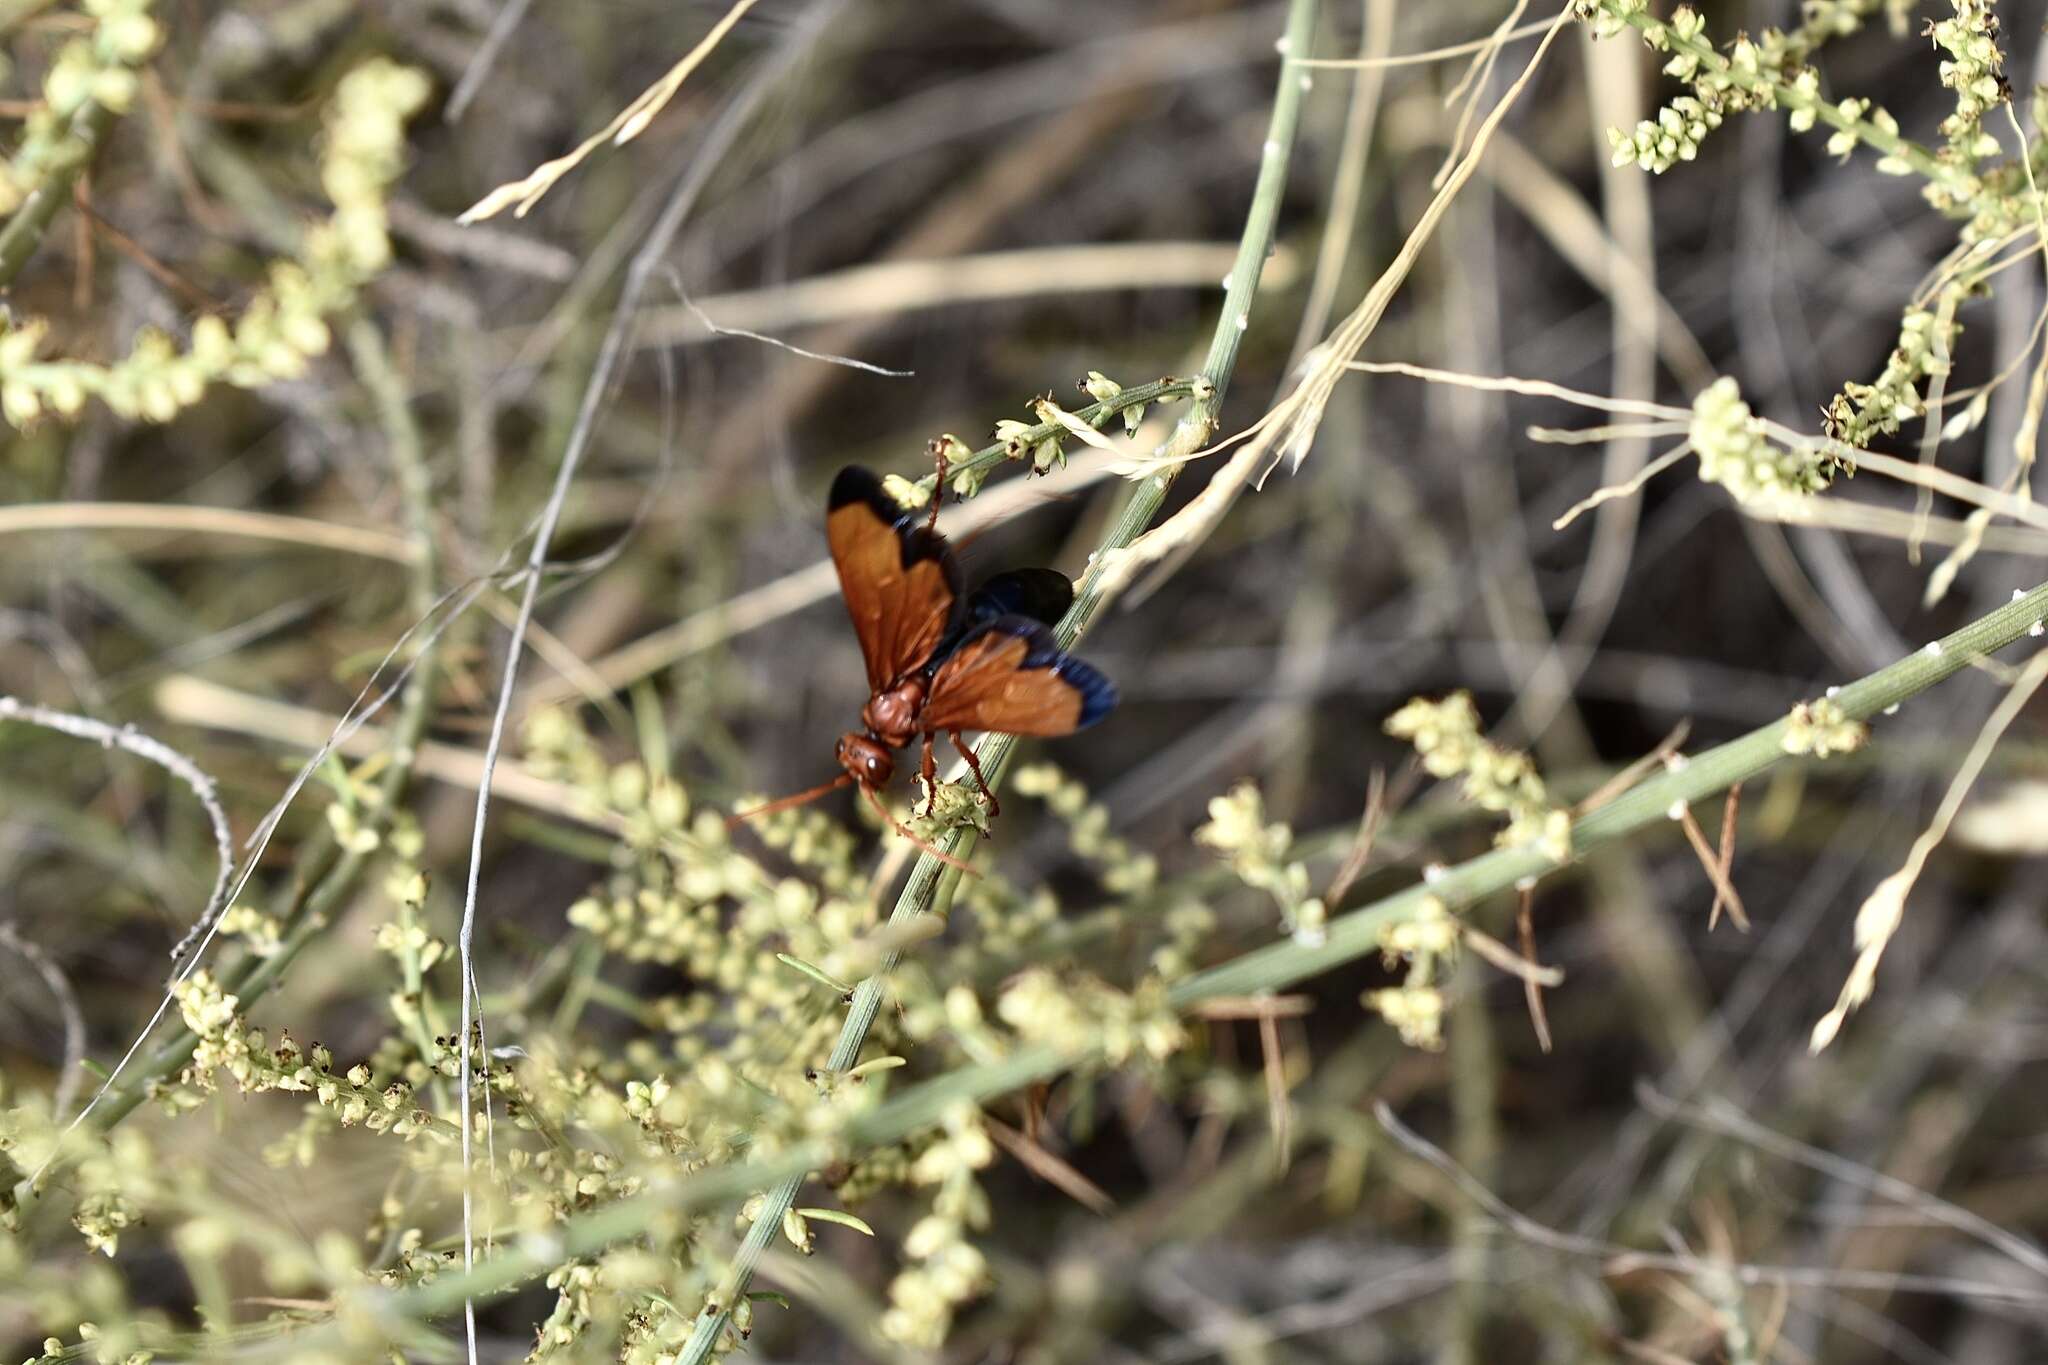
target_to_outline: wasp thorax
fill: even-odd
[[[925,686],[922,679],[912,678],[887,691],[874,694],[863,710],[862,719],[872,735],[891,748],[901,748],[908,744],[917,732],[917,717],[925,698]]]

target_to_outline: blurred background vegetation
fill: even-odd
[[[263,1042],[258,1090],[299,1064],[268,1060],[283,1029],[345,1081],[317,1100],[176,1082],[184,1058],[143,1049],[158,1099],[116,1088],[54,1179],[15,1209],[0,1258],[0,1354],[126,1359],[446,1357],[460,1313],[416,1332],[345,1311],[361,1285],[430,1285],[460,1261],[458,1178],[403,1146],[334,1131],[334,1108],[398,1081],[451,1133],[456,939],[478,776],[525,556],[584,403],[629,263],[683,182],[696,185],[672,244],[652,262],[561,513],[482,847],[475,972],[506,1065],[571,1189],[527,1230],[645,1188],[662,1140],[693,1170],[734,1161],[735,1135],[771,1124],[705,1071],[731,1066],[764,1095],[799,1088],[837,1032],[830,994],[772,954],[871,967],[876,907],[907,853],[845,794],[726,845],[661,794],[686,791],[693,815],[830,777],[862,670],[823,565],[823,489],[846,462],[916,479],[939,435],[973,446],[1096,370],[1125,385],[1196,374],[1237,252],[1279,80],[1286,5],[1221,0],[760,0],[634,139],[600,148],[522,216],[455,221],[493,188],[561,155],[651,86],[727,15],[727,4],[358,1],[0,3],[17,131],[0,364],[114,366],[103,387],[11,392],[0,433],[0,696],[106,723],[84,739],[0,717],[0,1184],[23,1182],[151,1017],[169,957],[209,899],[217,843],[204,809],[120,730],[163,741],[215,782],[238,847],[420,620],[446,626],[412,683],[284,813],[228,924],[224,972]],[[806,1206],[846,1203],[880,1235],[816,1227],[818,1254],[784,1241],[759,1280],[750,1350],[763,1360],[1315,1361],[2038,1361],[2048,1336],[2041,1048],[2047,843],[2038,716],[2023,710],[1930,861],[1869,1003],[1824,1054],[1808,1054],[1853,958],[1857,907],[1897,865],[2012,679],[1971,669],[1876,725],[1872,743],[1824,763],[1787,763],[1749,784],[1726,829],[1746,931],[1675,820],[1605,846],[1547,879],[1517,939],[1511,894],[1474,919],[1563,974],[1544,995],[1547,1050],[1521,980],[1466,952],[1440,974],[1440,1046],[1410,1047],[1362,998],[1413,967],[1375,954],[1314,977],[1282,1003],[1187,1018],[1171,1057],[1081,1074],[989,1100],[993,1151],[958,1112],[830,1172]],[[1383,782],[1386,818],[1333,895],[1333,915],[1493,846],[1496,820],[1432,787],[1385,720],[1413,696],[1466,690],[1499,745],[1528,751],[1560,804],[1584,798],[1685,723],[1698,753],[2006,604],[2039,578],[2037,533],[2001,522],[1933,606],[1934,538],[1908,544],[1916,493],[1871,475],[1827,497],[1873,509],[1871,534],[1751,516],[1689,463],[1561,528],[1553,522],[1684,435],[1683,410],[1719,375],[1761,416],[1818,436],[1835,397],[1886,372],[1916,303],[1961,329],[1940,339],[1941,466],[1995,489],[2030,462],[2044,293],[2035,206],[1995,233],[2005,269],[1942,272],[1960,213],[1783,112],[1730,110],[1695,156],[1656,176],[1612,160],[1608,130],[1633,128],[1684,90],[1634,38],[1573,24],[1533,78],[1426,246],[1362,358],[1521,378],[1682,410],[1661,446],[1639,429],[1559,441],[1604,419],[1552,398],[1360,373],[1332,391],[1313,449],[1094,623],[1082,651],[1120,685],[1115,715],[1086,737],[1045,743],[959,893],[972,908],[913,961],[872,1055],[907,1055],[918,1078],[1049,1036],[1016,985],[1078,999],[1084,1028],[1171,978],[1286,936],[1288,863],[1321,896]],[[1304,83],[1274,247],[1246,322],[1220,432],[1248,427],[1302,374],[1302,360],[1384,269],[1556,10],[1324,0],[1312,52],[1426,56],[1362,69],[1289,68]],[[479,1358],[674,1359],[731,1252],[739,1196],[683,1226],[632,1224],[655,1268],[568,1254],[477,1302]],[[1783,0],[1702,7],[1710,36],[1776,27],[1829,37],[1814,55],[1827,99],[1871,98],[1931,148],[1957,94],[1923,25],[1995,32],[2011,101],[1983,119],[2042,168],[2033,99],[2043,60],[2039,9]],[[1130,487],[1070,440],[1066,468],[1000,469],[961,515],[969,577],[1025,562],[1079,575]],[[984,1264],[939,1276],[919,1220],[951,1217]],[[47,108],[67,60],[83,63],[72,122]],[[1917,460],[1923,422],[1856,438]],[[1265,855],[1217,832],[1284,821]],[[1171,490],[1170,513],[1221,461],[1196,460]],[[1156,408],[1133,452],[1162,437],[1186,399]],[[952,1150],[963,1185],[907,1172]],[[672,1078],[716,1124],[643,1088]],[[587,1151],[617,1149],[617,1171],[592,1174]]]

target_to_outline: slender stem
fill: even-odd
[[[41,181],[0,230],[0,290],[11,284],[33,254],[58,210],[69,200],[75,181],[90,163],[97,148],[119,117],[103,103],[91,102],[75,113],[64,137],[64,146],[45,169]]]
[[[438,574],[437,550],[432,514],[432,488],[422,435],[410,407],[410,399],[380,330],[366,317],[359,317],[348,326],[347,339],[353,363],[376,406],[384,431],[406,521],[406,538],[424,568],[411,577],[410,604],[415,614],[424,617],[435,606]]]
[[[1283,61],[1260,169],[1223,305],[1202,370],[1203,383],[1190,389],[1196,399],[1166,442],[1161,455],[1182,455],[1200,449],[1210,436],[1246,330],[1250,307],[1274,231],[1307,77]],[[743,1240],[725,1280],[700,1317],[679,1359],[680,1365],[704,1365],[724,1333],[731,1308],[745,1291],[755,1268],[808,1175],[809,1166],[790,1171],[770,1191]],[[1176,460],[1142,483],[1127,502],[1098,553],[1057,633],[1063,645],[1070,645],[1088,628],[1107,600],[1098,586],[1107,552],[1125,547],[1147,528],[1159,510],[1180,464]],[[859,984],[827,1067],[840,1072],[854,1065],[882,1002],[886,979],[897,957],[891,952],[876,973]],[[894,927],[931,911],[945,865],[928,853],[919,858],[889,918]],[[1317,0],[1291,0],[1282,51],[1307,55],[1313,35]],[[1016,742],[1013,736],[993,735],[978,750],[980,765],[990,783],[998,782]],[[958,859],[972,848],[973,830],[954,830],[945,853]]]
[[[407,521],[408,540],[417,552],[429,557],[429,572],[411,579],[410,604],[415,616],[423,618],[434,609],[436,584],[431,557],[435,554],[431,475],[426,462],[422,435],[410,406],[410,396],[395,367],[381,331],[368,317],[357,317],[347,329],[347,344],[360,378],[375,403],[385,431]],[[410,1031],[422,1062],[433,1067],[434,1008],[418,947],[406,946],[399,953],[405,997],[410,1009]],[[437,1109],[446,1109],[446,1084],[442,1077],[430,1071],[430,1089]],[[407,907],[405,913],[417,922],[425,920],[424,904]]]
[[[1500,1059],[1489,1002],[1479,987],[1485,967],[1468,953],[1456,965],[1455,975],[1460,987],[1453,1004],[1449,1040],[1450,1088],[1459,1163],[1489,1185],[1497,1181],[1500,1135],[1497,1109]],[[1441,1358],[1448,1365],[1471,1365],[1485,1358],[1483,1342],[1489,1317],[1499,1311],[1489,1283],[1493,1250],[1493,1226],[1483,1215],[1467,1207],[1454,1213],[1453,1255],[1460,1271],[1448,1313],[1448,1340]]]

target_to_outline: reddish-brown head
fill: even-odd
[[[836,757],[848,776],[861,786],[872,789],[885,787],[893,774],[893,755],[888,748],[872,736],[849,731],[839,739],[836,749]]]

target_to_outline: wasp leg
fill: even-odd
[[[934,733],[928,732],[924,736],[920,772],[927,789],[927,800],[924,814],[929,817],[933,812],[936,793],[936,764],[933,751]]]
[[[974,750],[965,745],[958,731],[954,731],[949,733],[953,745],[967,763],[975,778],[982,794],[988,800],[990,816],[1000,815],[1000,807],[997,798],[986,782]]]

